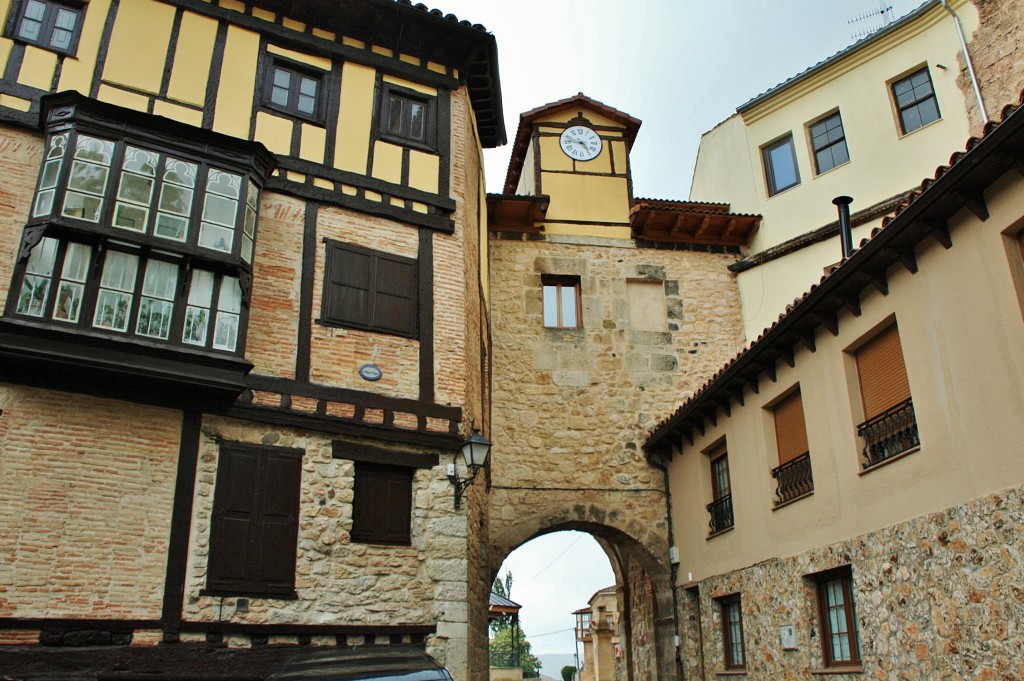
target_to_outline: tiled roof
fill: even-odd
[[[737,112],[742,113],[760,103],[819,72],[836,62],[898,30],[905,25],[913,21],[933,7],[940,4],[939,0],[928,0],[919,7],[898,20],[853,43],[847,47],[749,100],[738,107]]]
[[[776,361],[781,358],[792,366],[795,346],[801,342],[814,351],[814,333],[820,325],[838,335],[838,311],[845,308],[859,314],[859,293],[870,285],[888,291],[887,268],[900,261],[912,272],[917,271],[914,247],[931,234],[948,249],[952,244],[946,220],[963,208],[967,208],[983,219],[988,216],[982,192],[1006,171],[1024,161],[1024,95],[1023,91],[1018,102],[1003,109],[999,120],[986,124],[980,137],[970,138],[964,151],[954,153],[948,163],[906,195],[904,202],[860,243],[860,248],[833,268],[802,296],[794,300],[771,326],[726,364],[671,415],[656,427],[643,446],[649,455],[668,446],[670,436],[691,435],[694,428],[703,429],[705,420],[714,418],[719,407],[729,413],[731,400],[736,399],[741,403],[745,386],[755,386],[764,373],[774,380]]]

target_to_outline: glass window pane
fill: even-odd
[[[214,336],[213,347],[222,350],[234,351],[237,343],[238,315],[229,313],[218,312]]]
[[[302,77],[300,87],[300,93],[311,97],[315,97],[317,90],[317,81],[310,78]]]
[[[26,268],[27,273],[52,276],[56,255],[57,249],[59,242],[55,239],[48,237],[44,237],[31,251]]]
[[[45,4],[36,0],[28,0],[27,4],[26,4],[24,13],[25,17],[41,22],[45,14],[46,5]]]
[[[289,96],[289,90],[274,85],[271,90],[271,103],[287,108]]]
[[[114,142],[91,137],[84,135],[79,135],[78,140],[76,145],[75,158],[87,160],[104,165],[109,166],[111,163],[114,147]]]
[[[425,108],[422,103],[410,102],[410,124],[409,137],[420,140],[424,138],[424,116]]]
[[[118,251],[109,251],[106,256],[101,282],[101,286],[130,292],[134,290],[138,261],[138,256]]]
[[[56,27],[70,31],[74,30],[77,20],[77,13],[63,8],[58,8],[55,23]]]
[[[66,280],[71,280],[77,282],[84,282],[87,275],[91,253],[91,247],[79,243],[71,242],[67,244],[62,271],[62,278]]]
[[[68,183],[68,188],[102,196],[105,190],[109,172],[108,168],[102,165],[84,162],[77,160],[73,162]]]
[[[118,198],[135,203],[147,206],[151,203],[154,181],[152,178],[125,172],[122,176],[118,191]]]
[[[47,215],[52,211],[55,194],[55,190],[51,189],[38,193],[33,210],[33,217],[37,217]]]
[[[560,287],[561,294],[562,316],[562,326],[567,327],[577,327],[577,315],[576,290],[574,286],[570,285],[565,285]]]
[[[173,304],[170,302],[143,297],[140,302],[140,306],[136,330],[136,334],[163,339],[168,338],[173,311]]]
[[[191,212],[194,190],[170,184],[164,184],[161,190],[159,205],[159,210],[183,216],[189,216]]]
[[[290,88],[291,76],[289,72],[279,68],[275,68],[273,79],[273,84],[278,87],[288,90]]]
[[[773,194],[796,184],[798,181],[791,140],[787,140],[771,148],[767,152],[772,177],[774,181]]]
[[[115,206],[113,225],[122,228],[138,232],[143,232],[146,228],[148,217],[148,209],[129,204],[117,203]]]
[[[389,100],[389,110],[388,131],[397,134],[401,133],[402,111],[403,99],[392,95]]]
[[[73,322],[78,322],[84,290],[84,285],[65,281],[62,281],[58,290],[58,294],[53,313],[53,319],[61,321]]]
[[[238,204],[237,201],[213,194],[208,194],[205,198],[203,212],[202,216],[203,220],[230,227],[234,227],[236,221]]]
[[[17,313],[40,317],[44,314],[47,300],[50,282],[50,278],[26,274],[24,278],[17,308]]]
[[[210,307],[212,303],[212,296],[214,281],[214,274],[209,271],[196,269],[192,271],[192,276],[188,299],[189,304]]]
[[[177,283],[178,266],[172,263],[158,260],[151,260],[147,265],[143,285],[143,294],[160,298],[166,300],[174,299]]]
[[[62,158],[66,150],[67,140],[69,136],[69,133],[65,133],[54,136],[51,140],[50,148],[47,154],[47,159]]]
[[[206,344],[206,340],[209,312],[207,308],[188,306],[186,310],[182,341],[185,343],[203,346]]]
[[[39,189],[45,189],[55,187],[57,183],[60,169],[62,165],[62,159],[49,160],[45,163],[43,172],[40,180]]]
[[[188,221],[184,218],[176,216],[158,213],[154,230],[154,234],[160,237],[177,241],[183,241],[187,239],[188,225]]]
[[[152,177],[155,176],[156,168],[159,159],[159,155],[153,152],[128,146],[125,152],[125,157],[122,168],[125,170]]]
[[[101,289],[97,300],[93,326],[118,331],[126,331],[131,302],[131,294]]]
[[[241,245],[241,256],[244,261],[248,263],[252,263],[253,243],[252,239],[245,235],[243,235]]]
[[[230,312],[237,313],[241,311],[242,294],[238,278],[225,276],[222,280],[218,298],[218,310],[222,312]]]
[[[553,285],[545,285],[543,288],[543,302],[544,326],[553,327],[558,326],[557,305],[557,287]]]
[[[85,220],[98,223],[102,206],[102,199],[97,197],[70,191],[68,191],[65,196],[64,206],[62,212],[66,216]]]
[[[304,95],[300,95],[298,100],[297,107],[300,112],[312,115],[315,111],[316,100],[315,97]]]
[[[239,198],[240,194],[241,180],[241,176],[211,168],[207,183],[207,191],[224,196],[235,198]]]
[[[70,48],[73,32],[62,29],[56,27],[53,31],[49,42],[50,46],[57,49],[66,50]]]
[[[166,162],[166,166],[164,174],[164,181],[169,182],[188,187],[195,187],[195,183],[197,174],[197,165],[189,162],[168,158]]]
[[[230,253],[233,245],[234,230],[203,222],[201,226],[199,237],[199,245],[204,247],[223,252]]]

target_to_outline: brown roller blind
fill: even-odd
[[[856,353],[858,371],[865,416],[868,420],[910,397],[910,390],[897,325],[892,325],[876,336]]]
[[[808,447],[801,393],[797,390],[777,404],[774,409],[774,417],[776,432],[779,461],[780,466],[808,452]]]

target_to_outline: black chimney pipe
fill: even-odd
[[[839,225],[843,259],[848,258],[853,251],[851,219],[849,206],[853,201],[852,197],[846,196],[839,196],[833,199],[832,203],[838,207]]]

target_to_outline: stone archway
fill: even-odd
[[[675,642],[675,625],[671,570],[668,564],[668,536],[664,508],[664,495],[658,490],[593,491],[521,490],[494,488],[491,492],[491,512],[489,532],[489,574],[492,580],[507,557],[518,547],[541,535],[568,530],[580,531],[592,535],[604,549],[614,572],[622,622],[620,634],[624,642],[624,681],[645,681],[651,678],[672,681],[678,677]]]

